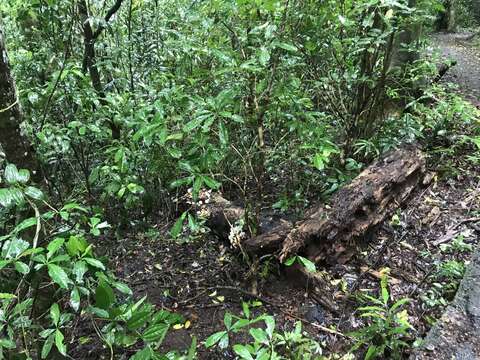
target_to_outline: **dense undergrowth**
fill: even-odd
[[[240,359],[322,359],[322,345],[303,332],[300,322],[294,330],[277,329],[272,315],[253,316],[246,302],[241,316],[225,315],[225,330],[212,335],[201,345],[193,337],[190,349],[162,349],[162,341],[171,327],[189,327],[182,315],[158,309],[145,298],[139,298],[108,269],[108,259],[94,255],[105,239],[120,238],[124,232],[159,220],[172,223],[170,236],[186,242],[187,234],[203,232],[203,220],[181,206],[182,199],[189,191],[194,201],[201,190],[217,190],[242,203],[248,211],[244,227],[254,234],[261,210],[266,207],[289,213],[302,213],[313,199],[326,198],[381,154],[405,142],[418,142],[442,162],[468,151],[468,162],[480,163],[480,134],[477,110],[449,89],[432,82],[437,73],[436,59],[423,56],[425,38],[443,4],[433,0],[402,1],[386,0],[353,1],[245,0],[177,1],[129,0],[121,1],[51,0],[15,1],[0,5],[8,48],[23,110],[22,129],[35,150],[39,168],[26,170],[2,160],[0,191],[0,359],[26,359],[68,357],[68,342],[75,338],[78,321],[88,322],[107,350],[106,358],[155,359],[194,359],[197,346],[228,348],[230,333],[244,332],[250,339],[242,344],[233,344],[233,351]],[[409,337],[410,325],[402,306],[408,301],[390,298],[386,272],[381,281],[380,294],[363,299],[362,316],[371,320],[368,326],[349,337],[354,352],[369,358],[381,356],[399,357],[414,341]],[[34,170],[43,179],[34,184],[29,176]],[[304,259],[303,264],[315,271],[314,266]],[[386,333],[379,343],[376,333]]]

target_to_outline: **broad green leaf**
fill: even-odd
[[[12,185],[16,184],[19,180],[21,178],[17,168],[14,164],[8,164],[5,169],[4,174],[5,180],[8,185]]]
[[[41,353],[41,357],[42,359],[46,359],[50,352],[55,339],[55,335],[50,335],[45,341],[42,348]]]
[[[187,212],[184,212],[176,221],[174,225],[171,229],[170,232],[170,236],[171,234],[172,238],[177,238],[181,233],[183,228],[183,224],[187,215]]]
[[[233,349],[236,354],[240,356],[241,359],[248,360],[254,360],[254,359],[246,347],[246,346],[239,344],[237,344],[233,346]]]
[[[71,307],[77,312],[80,306],[80,295],[79,291],[77,287],[74,287],[70,295],[70,300],[69,302]]]
[[[83,261],[79,261],[75,263],[72,271],[75,276],[75,279],[77,283],[82,283],[84,274],[88,271],[86,263]]]
[[[54,303],[50,308],[50,315],[52,319],[53,324],[56,326],[58,326],[60,318],[60,309],[58,304],[56,303]]]
[[[135,330],[143,326],[147,323],[151,316],[151,312],[147,310],[141,310],[133,313],[132,317],[127,321],[127,328],[130,330]]]
[[[18,173],[18,176],[17,181],[23,184],[29,183],[28,182],[30,178],[30,173],[28,170],[24,169],[20,169]]]
[[[36,200],[41,200],[45,197],[44,196],[43,192],[39,189],[35,187],[31,186],[29,186],[25,188],[25,194],[29,197]]]
[[[61,354],[65,356],[67,355],[67,350],[66,346],[63,341],[64,341],[64,336],[61,331],[57,329],[55,333],[55,344],[57,349],[60,353]]]
[[[16,261],[14,265],[16,270],[20,273],[24,275],[29,273],[30,269],[28,265],[20,261]]]
[[[6,208],[7,208],[13,205],[13,197],[11,193],[10,189],[4,188],[0,188],[0,205]]]
[[[109,284],[104,280],[100,279],[99,283],[96,289],[95,296],[96,306],[99,308],[106,310],[115,302],[115,296],[113,291]]]
[[[8,349],[15,349],[16,347],[16,346],[15,342],[9,339],[3,338],[4,339],[0,339],[0,355],[2,354],[1,349],[2,347]]]
[[[64,270],[64,269],[57,265],[53,264],[48,264],[47,266],[49,275],[54,282],[58,284],[61,288],[66,289],[68,288],[68,284],[71,282],[67,274]]]
[[[85,251],[88,245],[87,241],[82,237],[78,236],[70,236],[69,240],[67,241],[66,246],[68,252],[70,256],[75,256],[79,255]]]
[[[48,253],[47,254],[47,259],[48,259],[58,251],[64,243],[66,241],[62,238],[56,238],[50,242],[47,246]]]
[[[129,360],[148,360],[152,359],[152,353],[153,353],[149,346],[137,352],[132,356],[131,356]]]
[[[104,270],[105,270],[105,267],[102,262],[96,259],[92,258],[85,257],[83,260],[90,265],[99,269]]]
[[[133,293],[131,289],[126,284],[119,282],[115,282],[113,285],[114,287],[122,293],[128,295],[132,295]]]
[[[36,226],[37,222],[37,220],[35,217],[31,217],[24,220],[19,224],[17,225],[13,231],[14,233],[18,233],[33,226]]]
[[[161,343],[167,333],[169,328],[169,324],[157,324],[152,326],[151,326],[144,331],[142,335],[142,339],[147,342],[152,342]]]
[[[249,331],[253,338],[260,343],[266,344],[270,343],[269,342],[267,335],[263,329],[257,328],[253,328]]]
[[[226,331],[221,331],[211,335],[206,339],[205,343],[205,347],[208,348],[212,347],[220,341],[222,337],[227,336],[228,336]]]
[[[314,273],[316,272],[316,268],[315,264],[311,261],[301,256],[297,256],[298,259],[301,263],[307,270],[309,272]]]

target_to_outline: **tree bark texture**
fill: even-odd
[[[5,156],[9,162],[13,163],[22,168],[26,168],[32,171],[36,171],[36,164],[31,151],[21,133],[20,126],[22,119],[22,114],[20,105],[17,98],[15,81],[11,73],[4,35],[2,28],[0,26],[0,152],[4,153],[1,157]]]

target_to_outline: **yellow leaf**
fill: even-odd
[[[178,330],[182,329],[184,326],[183,324],[177,324],[173,326],[173,329]]]
[[[189,320],[187,320],[184,325],[185,329],[186,329],[190,328],[191,324],[191,321]]]

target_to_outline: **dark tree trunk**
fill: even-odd
[[[2,28],[0,26],[0,153],[2,147],[4,155],[0,155],[0,157],[6,156],[7,160],[22,168],[26,168],[34,172],[37,168],[32,152],[22,135],[20,129],[20,125],[22,121],[22,115],[21,108],[18,101],[15,82],[10,70],[8,57],[5,45],[5,40]]]
[[[84,38],[84,46],[83,69],[84,73],[88,72],[91,78],[92,85],[98,96],[102,106],[107,104],[105,100],[106,97],[99,70],[97,65],[95,47],[95,42],[105,27],[100,27],[94,32],[90,23],[88,9],[86,0],[79,0],[78,5],[78,10],[81,18]],[[108,120],[110,129],[111,129],[113,139],[120,139],[120,128],[112,120]],[[112,9],[110,9],[105,18],[105,23],[109,20],[121,6],[123,0],[117,0]]]
[[[457,27],[456,20],[456,0],[444,0],[444,6],[445,10],[440,14],[437,20],[437,31],[455,32]]]

